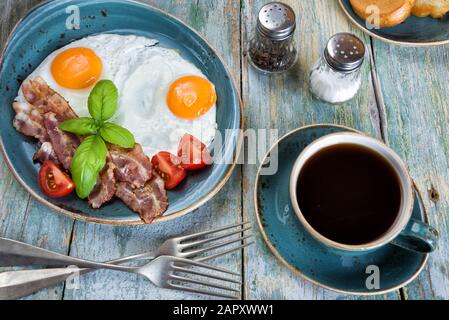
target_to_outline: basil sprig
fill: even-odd
[[[84,137],[83,141],[77,149],[73,158],[71,166],[72,177],[76,186],[77,195],[82,199],[87,198],[94,188],[96,184],[99,174],[105,166],[108,152],[106,142],[117,145],[124,148],[133,148],[135,143],[134,135],[128,130],[114,123],[106,121],[113,117],[118,108],[118,90],[112,81],[108,80],[103,80],[98,82],[90,94],[88,101],[88,109],[92,118],[86,117],[67,120],[59,125],[59,128],[64,131],[73,133]]]

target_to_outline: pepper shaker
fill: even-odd
[[[356,36],[349,33],[338,33],[329,40],[322,56],[311,70],[310,77],[310,90],[315,97],[321,100],[334,104],[342,103],[348,101],[354,97],[360,89],[361,83],[361,67],[364,61],[365,53],[365,44]]]
[[[258,70],[264,73],[279,73],[284,72],[291,68],[297,61],[297,53],[296,44],[293,37],[296,27],[296,15],[291,7],[280,2],[271,2],[262,7],[259,13],[255,34],[252,38],[249,43],[248,55],[250,63]]]

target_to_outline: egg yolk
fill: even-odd
[[[62,87],[70,89],[83,89],[92,85],[98,81],[101,75],[103,67],[101,59],[91,49],[85,48],[72,48],[62,52],[56,56],[51,65],[51,72],[56,82]]]
[[[196,76],[187,76],[175,80],[170,87],[167,96],[167,104],[170,110],[175,116],[186,119],[195,119],[205,114],[215,105],[217,98],[214,85],[206,79]]]

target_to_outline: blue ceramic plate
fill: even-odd
[[[200,35],[177,19],[159,10],[137,2],[121,0],[60,0],[47,2],[30,11],[14,30],[2,55],[0,74],[0,103],[1,107],[0,130],[2,151],[11,170],[20,183],[35,197],[50,207],[69,216],[80,220],[119,225],[142,224],[139,217],[118,200],[98,210],[91,209],[86,202],[73,195],[63,199],[52,199],[45,197],[38,187],[37,176],[39,166],[32,163],[32,157],[36,149],[36,142],[17,132],[12,125],[14,112],[11,106],[21,83],[50,53],[74,40],[93,34],[105,33],[133,34],[158,39],[161,46],[179,50],[183,57],[192,62],[215,84],[218,96],[217,109],[217,121],[219,130],[223,135],[226,129],[238,129],[242,128],[241,104],[237,90],[226,67],[216,53]],[[155,221],[159,222],[174,218],[194,210],[216,194],[230,177],[241,141],[240,130],[234,130],[234,134],[223,147],[223,162],[189,176],[187,181],[177,190],[169,193],[170,206],[164,216]],[[70,16],[65,12],[69,5],[76,5],[80,8],[81,18],[81,30],[66,30],[66,19]]]
[[[276,144],[282,164],[275,175],[258,175],[256,182],[255,201],[257,221],[264,239],[275,256],[290,269],[306,279],[325,288],[346,294],[369,295],[385,293],[392,291],[404,286],[415,278],[425,265],[428,255],[411,252],[391,245],[387,245],[371,252],[357,255],[353,253],[349,254],[339,253],[320,243],[308,233],[300,223],[291,205],[289,193],[289,184],[291,170],[298,156],[305,147],[318,138],[328,134],[353,130],[349,128],[331,125],[317,125],[298,129],[286,135]],[[368,276],[365,269],[370,265],[377,265],[380,270],[380,289],[368,290],[365,284]],[[426,217],[420,196],[416,193],[413,215],[415,219],[426,221]]]
[[[339,0],[340,5],[350,20],[361,30],[370,35],[387,42],[401,45],[414,46],[423,46],[440,45],[449,43],[449,14],[440,19],[434,19],[430,17],[420,17],[410,16],[406,21],[399,25],[394,27],[383,28],[378,30],[370,30],[366,28],[365,21],[358,16],[353,10],[349,0]]]

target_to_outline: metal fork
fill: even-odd
[[[138,274],[142,275],[159,287],[184,291],[214,296],[222,298],[235,299],[240,299],[240,289],[235,289],[229,286],[231,284],[238,284],[240,288],[241,282],[241,276],[236,273],[199,262],[186,259],[167,256],[161,256],[140,267],[132,267],[86,261],[82,265],[97,269],[108,269]],[[5,299],[10,299],[17,294],[14,293],[16,283],[11,279],[5,278],[0,281],[0,298]],[[215,271],[218,275],[198,270],[198,268],[210,271]],[[227,285],[217,283],[215,280],[218,280],[227,284]],[[232,279],[230,275],[238,277],[239,280]],[[191,267],[196,267],[196,269],[191,269]]]
[[[151,259],[163,255],[168,255],[183,258],[193,258],[197,261],[204,261],[228,254],[253,244],[246,240],[252,236],[243,234],[252,227],[245,227],[248,223],[244,222],[190,235],[173,238],[164,242],[155,253],[146,253],[130,256],[108,262],[118,264],[136,260]],[[29,270],[6,272],[0,274],[0,298],[7,299],[14,299],[26,296],[42,289],[53,286],[68,279],[75,272],[73,269],[61,268],[54,269]],[[11,266],[35,264],[42,265],[61,265],[65,266],[71,264],[80,265],[84,260],[65,256],[19,242],[0,238],[0,266]],[[241,245],[216,253],[203,256],[200,255],[240,242]],[[239,235],[239,237],[224,242],[212,244],[217,241],[229,238],[235,235]],[[94,271],[96,269],[82,269],[75,271],[83,274]],[[212,237],[207,236],[224,231],[228,232]],[[204,245],[209,245],[203,248],[197,248]]]
[[[108,262],[117,264],[137,260],[150,260],[162,255],[191,259],[201,262],[222,256],[243,248],[253,243],[245,241],[253,236],[250,234],[245,235],[244,232],[250,230],[251,226],[245,227],[249,222],[243,222],[189,235],[172,238],[165,241],[154,253],[148,252],[119,259]],[[0,238],[0,267],[27,265],[39,265],[66,266],[71,264],[81,266],[84,260],[56,253],[17,241],[4,238]],[[200,255],[234,244],[243,242],[243,244],[217,253],[212,253],[205,256]],[[228,238],[239,234],[239,237],[220,243],[212,244],[216,241]],[[212,237],[206,237],[212,234],[230,230],[238,228],[229,232]],[[203,249],[198,247],[206,245]]]

